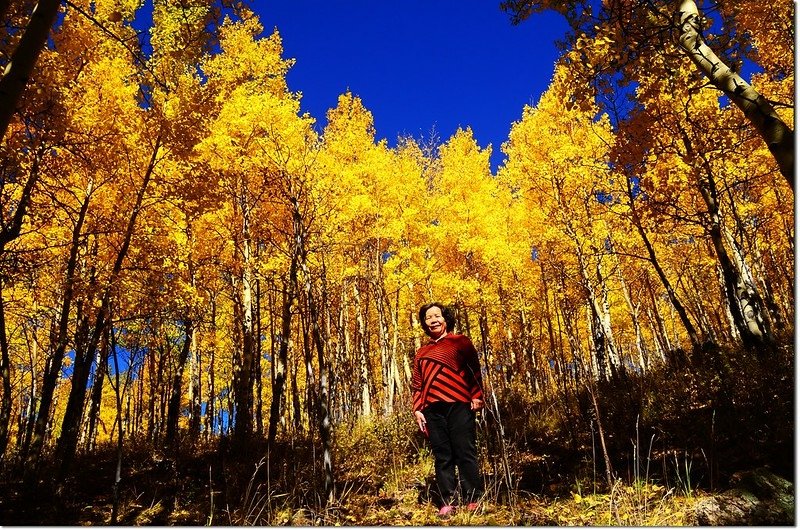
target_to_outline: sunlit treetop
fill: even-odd
[[[240,20],[225,19],[219,31],[219,41],[220,53],[215,54],[203,63],[202,69],[211,84],[222,84],[254,93],[268,92],[276,96],[285,95],[288,90],[285,77],[295,60],[282,58],[283,51],[282,40],[277,30],[267,37],[259,37],[263,31],[263,27],[256,15],[245,10]]]
[[[213,34],[205,29],[212,15],[212,10],[208,2],[189,5],[185,2],[177,2],[173,0],[156,0],[153,4],[153,25],[150,29],[150,43],[153,49],[152,62],[162,78],[163,83],[170,84],[170,78],[188,66],[195,65],[204,52],[208,52]]]

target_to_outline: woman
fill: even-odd
[[[414,415],[420,430],[428,436],[434,454],[436,480],[443,504],[439,512],[439,516],[448,516],[454,512],[456,484],[455,471],[457,466],[463,502],[473,511],[478,508],[477,502],[483,493],[483,485],[477,461],[475,413],[484,407],[481,375],[477,352],[470,339],[463,335],[451,333],[455,326],[455,318],[450,309],[437,302],[421,306],[419,313],[422,328],[429,337],[429,341],[416,352],[413,366],[412,387]]]

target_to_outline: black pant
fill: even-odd
[[[453,403],[437,402],[428,406],[423,412],[427,422],[429,437],[435,459],[435,468],[436,480],[443,504],[453,504],[455,500],[456,483],[455,469],[458,468],[461,491],[464,503],[477,501],[483,495],[483,485],[477,462],[476,431],[475,413],[470,408],[469,403]]]

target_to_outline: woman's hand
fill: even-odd
[[[415,419],[421,432],[427,435],[426,420],[424,414],[420,411],[415,411],[414,413]]]
[[[473,411],[477,411],[483,409],[485,405],[484,404],[483,400],[477,398],[472,400],[470,404],[470,409]]]

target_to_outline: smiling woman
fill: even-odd
[[[507,15],[500,11],[499,2],[426,2],[419,0],[397,3],[359,1],[339,3],[317,1],[260,0],[252,3],[266,28],[276,27],[282,36],[286,55],[297,60],[287,77],[290,89],[303,92],[302,109],[320,120],[335,105],[339,95],[349,90],[360,97],[374,115],[377,134],[392,143],[402,135],[418,138],[435,132],[444,139],[460,128],[471,127],[479,144],[493,146],[492,168],[496,169],[501,161],[500,144],[506,140],[512,122],[518,119],[523,106],[538,99],[549,83],[558,52],[554,43],[566,33],[566,23],[560,15],[546,13],[521,26],[512,26]]]
[[[484,407],[481,373],[476,349],[468,337],[449,332],[455,328],[456,320],[451,310],[439,302],[422,305],[419,312],[419,319],[423,329],[430,338],[429,342],[418,350],[414,360],[412,380],[413,406],[415,419],[421,431],[428,437],[435,459],[435,473],[441,506],[438,513],[442,517],[450,516],[456,509],[457,500],[456,467],[459,475],[461,500],[470,512],[478,509],[478,501],[483,493],[483,482],[478,468],[477,455],[475,413]]]

